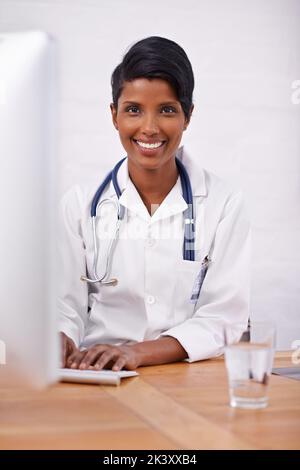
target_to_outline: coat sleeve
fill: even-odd
[[[60,204],[59,211],[59,237],[58,246],[59,264],[58,278],[59,276],[58,291],[59,331],[63,332],[74,341],[78,347],[83,340],[88,310],[88,292],[87,283],[80,280],[80,276],[86,274],[86,264],[85,249],[81,231],[81,223],[83,210],[82,197],[81,191],[78,187],[74,187],[65,194]]]
[[[163,333],[163,335],[171,336],[177,339],[188,353],[188,363],[220,355],[223,351],[224,341],[223,328],[225,323],[244,323],[246,327],[249,315],[250,281],[250,225],[244,209],[241,193],[236,193],[230,197],[225,206],[223,213],[216,230],[213,248],[211,256],[212,261],[208,269],[202,287],[196,310],[191,318]]]

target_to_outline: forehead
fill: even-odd
[[[170,84],[166,81],[161,79],[154,79],[138,78],[131,81],[124,81],[123,88],[119,100],[120,102],[125,101],[133,101],[137,102],[148,101],[154,102],[169,101],[179,101],[174,90]]]

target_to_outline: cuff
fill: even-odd
[[[186,322],[177,326],[176,326],[161,334],[161,336],[172,336],[180,343],[187,353],[189,357],[184,361],[192,363],[196,361],[203,360],[218,356],[223,353],[222,327],[220,331],[214,331],[206,325],[191,325]]]
[[[77,348],[79,347],[80,343],[80,337],[79,332],[77,327],[73,322],[69,321],[66,319],[61,319],[60,318],[58,328],[59,326],[59,331],[65,333],[69,338],[73,340]]]

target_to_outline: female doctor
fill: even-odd
[[[182,135],[189,125],[193,109],[192,97],[194,82],[192,67],[184,50],[173,41],[160,37],[149,37],[134,44],[113,72],[111,113],[113,124],[118,132],[127,157],[118,165],[99,189],[74,187],[64,196],[61,206],[62,225],[61,256],[60,328],[62,341],[62,361],[64,367],[99,370],[105,368],[134,370],[138,367],[184,360],[191,362],[215,356],[223,351],[223,323],[247,322],[249,314],[249,224],[244,212],[240,193],[232,192],[220,179],[201,168],[201,155],[194,155],[192,161],[180,145]]]

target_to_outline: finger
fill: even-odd
[[[77,352],[78,352],[78,350],[74,343],[69,341],[67,341],[66,348],[65,358],[65,362],[67,363],[69,358],[71,357],[71,355]]]
[[[106,364],[107,365],[112,359],[117,358],[120,353],[114,350],[111,349],[104,352],[103,352],[99,359],[95,362],[94,367],[97,370],[102,370]]]
[[[77,348],[74,342],[68,337],[63,333],[61,333],[62,354],[62,367],[68,367],[68,359],[71,355],[73,353],[77,351]]]
[[[66,367],[67,353],[67,342],[65,336],[62,336],[61,343],[61,367]]]
[[[106,349],[104,348],[106,347],[97,347],[97,348],[89,350],[85,356],[83,357],[79,367],[81,369],[85,369],[89,367],[94,364],[94,363],[102,354]]]
[[[87,353],[87,350],[81,350],[76,347],[74,348],[76,349],[69,349],[68,358],[67,356],[67,360],[68,366],[76,357],[77,359],[79,355],[83,356],[82,355]]]
[[[68,355],[68,356],[66,360],[67,366],[70,367],[74,359],[76,359],[77,353],[80,351],[75,351]]]
[[[69,358],[67,364],[68,362],[68,367],[72,368],[73,369],[77,369],[79,366],[83,357],[86,353],[86,351],[80,351],[78,350],[72,354]]]
[[[126,359],[123,357],[119,357],[116,361],[112,368],[112,370],[117,371],[121,370],[125,365],[126,363]]]
[[[71,340],[69,340],[68,343],[68,356],[73,353],[77,351],[78,349],[74,342]]]

